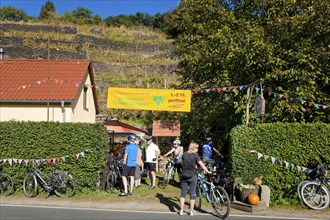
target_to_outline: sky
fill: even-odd
[[[86,8],[93,12],[93,16],[98,14],[104,19],[109,16],[116,16],[120,14],[129,15],[134,15],[138,12],[147,13],[153,16],[157,13],[164,13],[172,10],[178,6],[179,0],[49,0],[54,3],[55,7],[57,13],[62,14],[65,12],[71,12],[79,7]],[[42,5],[44,5],[47,0],[0,0],[0,7],[11,6],[21,10],[24,10],[28,16],[38,17],[39,16]]]

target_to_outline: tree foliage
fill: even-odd
[[[25,11],[17,9],[13,7],[10,6],[0,7],[0,20],[18,21],[27,20],[29,18],[25,12]]]
[[[54,17],[56,13],[56,9],[54,3],[49,0],[43,5],[42,6],[39,17],[40,20],[42,20],[54,18]]]
[[[213,88],[240,85],[247,85],[260,79],[262,83],[254,86],[269,90],[263,90],[266,101],[266,114],[264,118],[255,118],[250,114],[252,123],[281,121],[290,122],[328,122],[328,111],[319,106],[315,107],[316,102],[326,106],[330,106],[329,93],[329,56],[330,34],[329,23],[330,5],[329,1],[322,0],[306,1],[308,0],[297,1],[293,0],[283,1],[272,0],[266,1],[253,0],[249,1],[205,0],[183,0],[168,21],[168,33],[176,37],[177,52],[180,60],[178,73],[184,78],[182,88],[194,89]],[[193,95],[191,115],[187,117],[187,129],[193,133],[212,133],[216,134],[227,133],[233,126],[244,122],[246,107],[246,90],[242,92],[208,93]],[[251,112],[256,95],[254,91],[250,104]],[[281,99],[274,94],[284,94]],[[302,100],[307,101],[302,105]],[[193,121],[188,119],[192,117]]]

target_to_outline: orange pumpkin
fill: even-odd
[[[252,205],[258,205],[260,201],[259,196],[256,194],[249,194],[248,199],[248,203]]]

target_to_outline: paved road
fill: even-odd
[[[54,208],[39,206],[38,207],[34,206],[7,205],[1,204],[0,209],[0,220],[26,220],[30,219],[37,220],[64,220],[62,219],[73,220],[77,219],[82,220],[90,220],[117,219],[124,220],[141,219],[146,220],[151,219],[155,220],[162,219],[178,219],[182,220],[189,219],[205,219],[210,220],[215,219],[219,220],[220,219],[208,213],[197,213],[197,216],[192,217],[187,214],[180,216],[174,212],[162,212],[140,211],[123,211],[113,210],[97,209],[75,208]],[[313,218],[292,218],[286,217],[278,218],[280,217],[258,216],[248,216],[232,215],[227,218],[229,220],[277,220],[281,219],[294,220],[310,220]]]

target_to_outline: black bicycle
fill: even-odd
[[[71,197],[75,192],[76,186],[75,181],[73,176],[69,174],[70,173],[66,171],[62,171],[54,172],[58,166],[52,166],[52,172],[51,177],[45,174],[34,166],[32,172],[28,173],[24,178],[23,183],[23,191],[27,197],[35,197],[38,193],[38,179],[42,184],[47,193],[46,198],[50,195],[51,192],[55,192],[56,195],[60,197]]]
[[[109,168],[109,172],[106,179],[107,183],[106,189],[112,193],[115,193],[115,189],[121,190],[122,189],[123,189],[122,175],[123,165],[123,161],[121,160],[115,159],[110,163],[108,164]]]
[[[0,196],[7,196],[11,194],[14,190],[14,182],[12,178],[9,174],[4,172],[0,172]]]

